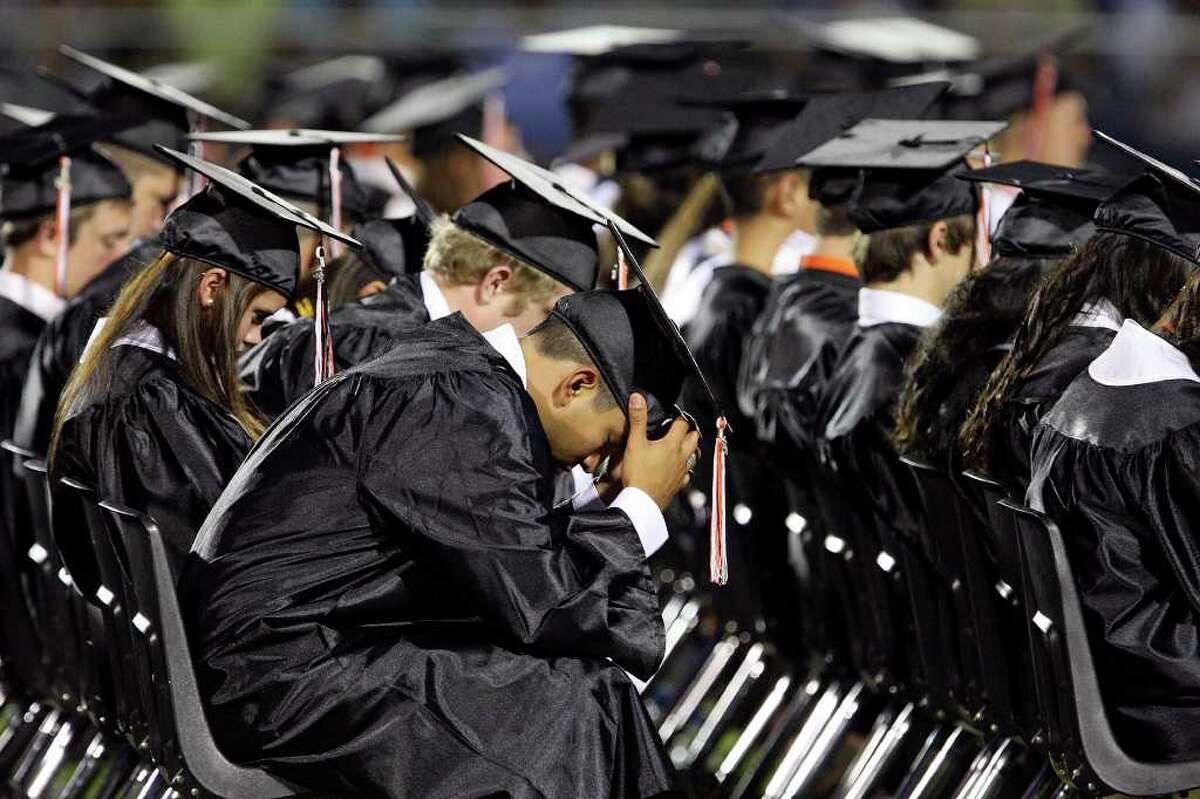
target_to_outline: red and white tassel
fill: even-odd
[[[979,267],[986,267],[991,259],[991,244],[990,237],[992,221],[990,217],[990,205],[988,201],[988,191],[987,184],[980,183],[978,189],[979,202],[976,223],[977,230],[976,243],[976,260]],[[992,156],[985,146],[983,157],[983,169],[992,166]]]
[[[325,295],[325,255],[323,246],[318,245],[316,252],[317,267],[314,273],[316,284],[316,302],[314,310],[314,385],[318,385],[335,375],[336,369],[331,332],[329,326],[327,299]]]
[[[728,578],[728,569],[726,545],[726,466],[727,444],[726,438],[727,422],[724,416],[717,419],[717,436],[714,444],[712,496],[712,508],[710,520],[710,581],[717,585],[726,585]]]
[[[58,248],[56,261],[55,286],[57,296],[67,298],[67,267],[69,247],[69,237],[71,202],[71,190],[70,173],[71,157],[64,155],[59,157],[59,174],[56,181],[56,231]]]
[[[616,282],[618,290],[624,290],[629,288],[629,268],[623,251],[618,247],[617,254],[617,277]]]
[[[333,147],[330,152],[329,165],[330,195],[330,213],[329,224],[335,229],[340,231],[342,226],[342,194],[341,190],[340,147]],[[337,258],[341,252],[341,243],[331,238],[329,244],[332,257]]]

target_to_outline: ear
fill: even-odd
[[[42,258],[57,259],[58,253],[57,223],[52,219],[43,221],[39,224],[34,240],[36,251]]]
[[[204,272],[201,276],[197,290],[198,299],[202,308],[207,308],[213,305],[228,281],[228,273],[222,268],[214,267]]]
[[[360,288],[357,295],[359,299],[366,299],[364,298],[386,291],[387,285],[384,281],[378,280],[372,280]]]
[[[505,265],[497,265],[488,270],[477,285],[476,290],[477,298],[480,305],[487,305],[494,301],[502,291],[505,285],[511,278],[513,274],[512,266]]]
[[[580,365],[563,376],[552,393],[552,401],[556,407],[564,407],[576,399],[594,396],[593,392],[600,387],[601,378],[596,369],[590,366]]]
[[[946,252],[948,237],[948,224],[943,220],[939,220],[930,227],[926,243],[926,256],[931,264],[936,264]]]

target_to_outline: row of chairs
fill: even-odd
[[[45,460],[6,441],[3,446],[25,487],[30,511],[27,559],[22,569],[41,641],[5,642],[7,647],[28,646],[42,665],[41,679],[5,685],[0,719],[0,771],[9,791],[23,797],[154,797],[204,796],[273,798],[298,795],[296,790],[261,770],[238,766],[224,757],[214,742],[203,711],[164,538],[152,520],[143,514],[99,499],[89,487],[66,478],[51,487]],[[40,690],[30,696],[31,682]]]
[[[706,598],[688,579],[676,580],[663,613],[668,625],[668,660],[643,691],[666,745],[697,795],[790,797],[825,796],[971,797],[1102,795],[1160,796],[1200,787],[1200,762],[1146,764],[1127,755],[1109,723],[1062,534],[1050,519],[1008,498],[1000,485],[977,475],[957,474],[908,458],[891,464],[882,479],[902,493],[911,519],[882,529],[861,500],[812,468],[793,471],[788,531],[797,554],[795,612],[802,615],[804,659],[782,656],[792,650],[753,631],[733,631],[706,609]]]

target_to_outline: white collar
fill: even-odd
[[[115,348],[119,346],[133,346],[152,351],[177,361],[176,353],[166,342],[159,329],[143,320],[139,320],[130,325],[129,329],[119,338],[113,342],[110,348]],[[91,333],[84,350],[85,356],[99,336],[109,320],[108,316],[99,318]]]
[[[528,388],[527,366],[521,345],[512,324],[505,324],[492,330],[482,334],[485,339],[507,362],[520,378],[523,387]]]
[[[868,327],[885,323],[900,323],[925,328],[932,326],[941,318],[942,312],[938,307],[922,299],[896,291],[866,288],[859,289],[858,298],[858,327]]]
[[[423,300],[431,321],[448,316],[452,313],[445,296],[430,273],[426,271],[420,271],[419,278],[422,292]]]
[[[1135,320],[1125,320],[1108,348],[1088,366],[1088,372],[1091,378],[1102,385],[1111,386],[1132,386],[1174,380],[1188,380],[1200,383],[1200,375],[1196,374],[1186,355],[1161,337],[1143,328]]]
[[[1104,328],[1116,332],[1120,330],[1124,320],[1123,316],[1113,303],[1104,297],[1095,302],[1084,305],[1072,320],[1071,326],[1080,327]]]
[[[6,298],[48,322],[58,315],[66,305],[66,301],[41,285],[19,274],[9,271],[0,271],[0,297]]]

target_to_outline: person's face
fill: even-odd
[[[168,166],[156,164],[149,166],[132,182],[132,215],[129,233],[130,244],[134,239],[149,238],[157,234],[179,191],[180,175]]]
[[[1048,111],[1045,131],[1039,160],[1052,164],[1072,168],[1079,168],[1084,164],[1092,141],[1092,132],[1089,121],[1086,98],[1079,92],[1065,92],[1056,95]]]
[[[262,338],[262,325],[265,320],[286,304],[286,298],[280,293],[268,290],[257,293],[240,317],[238,328],[237,352],[241,354],[261,342]]]
[[[605,458],[622,453],[629,425],[621,407],[615,406],[601,410],[595,401],[604,391],[601,379],[593,367],[559,361],[550,361],[536,357],[526,360],[529,368],[529,393],[533,398],[550,446],[552,459],[563,468],[581,465],[590,472],[595,472]]]
[[[125,252],[127,248],[132,217],[130,204],[126,202],[106,201],[99,203],[92,214],[77,226],[75,237],[67,252],[67,298],[72,297],[77,293],[109,264]]]

